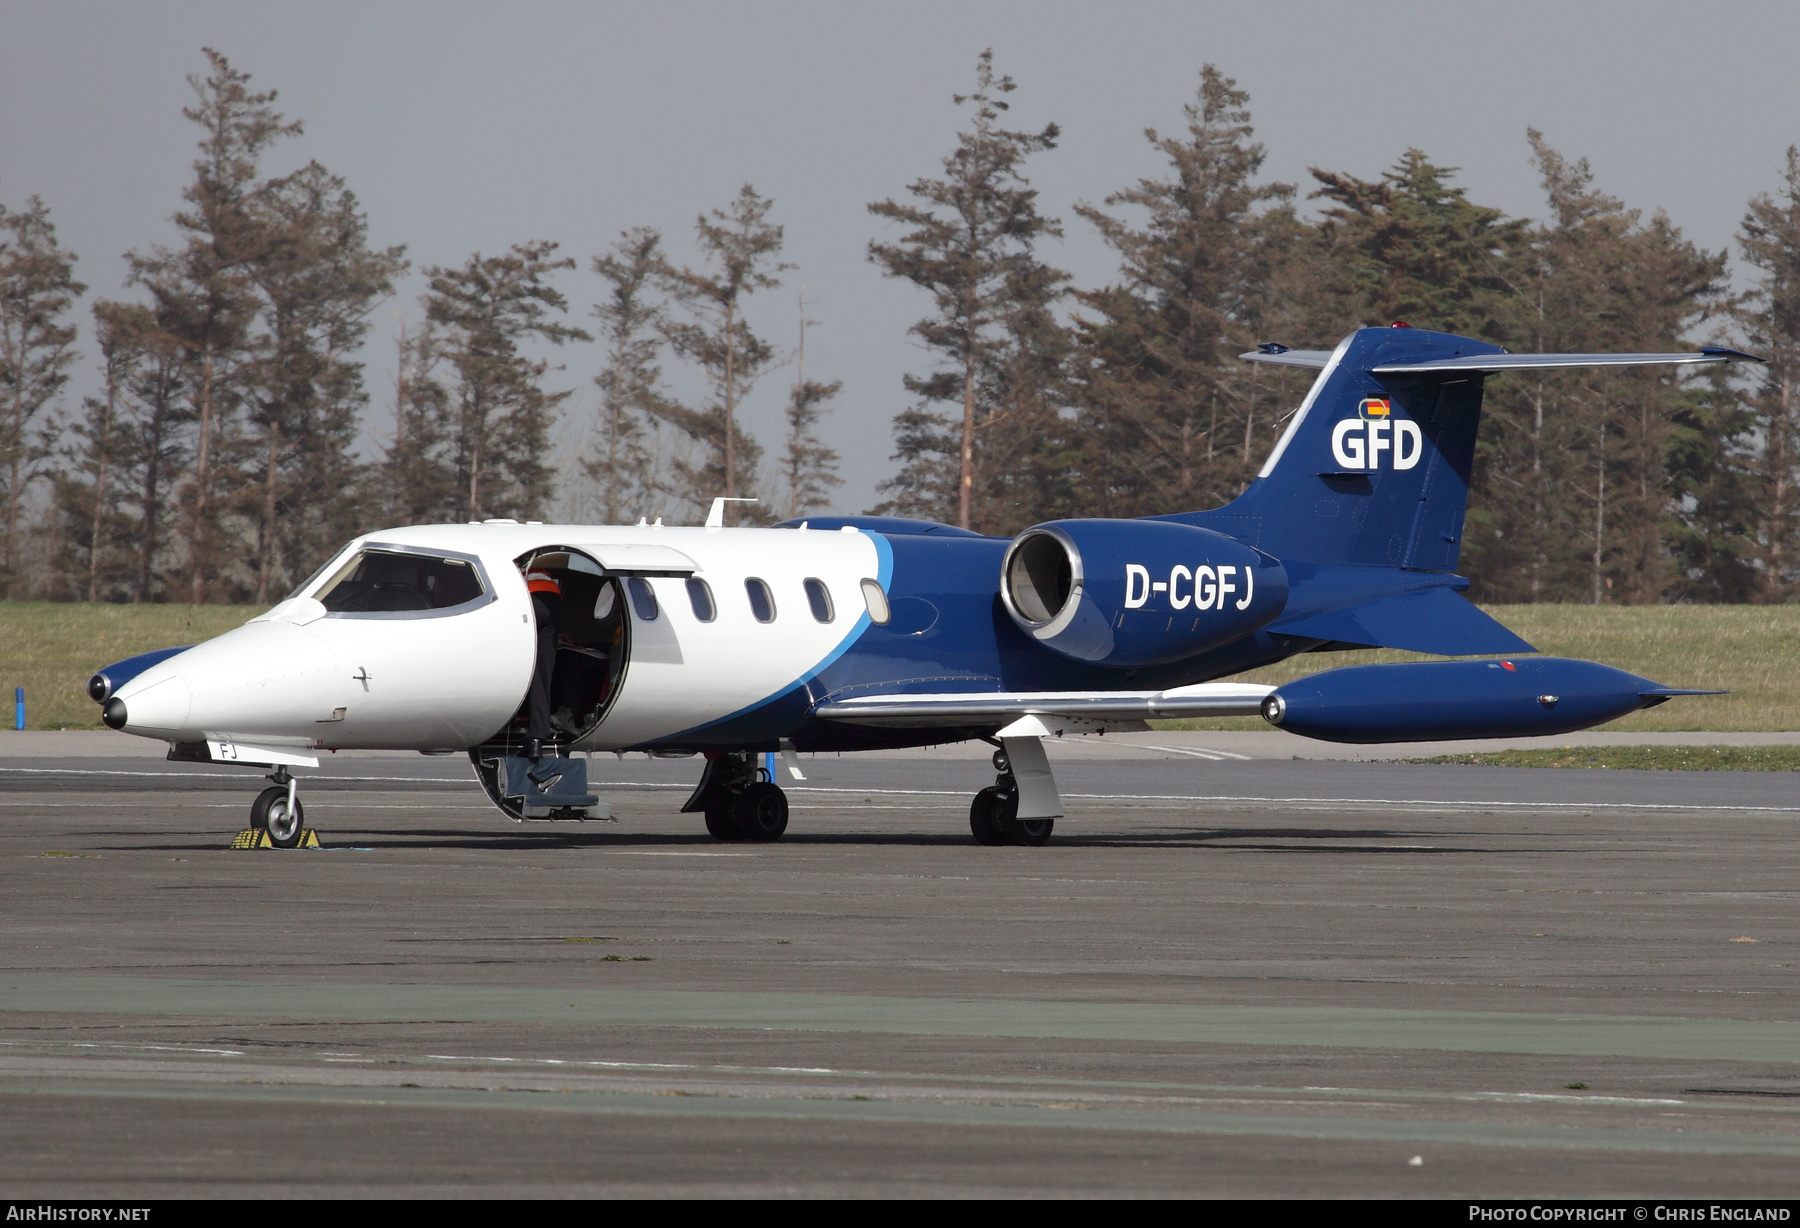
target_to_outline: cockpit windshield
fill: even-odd
[[[313,596],[324,605],[328,613],[353,614],[378,614],[441,611],[475,602],[486,594],[480,574],[470,560],[390,549],[365,548],[347,560]]]

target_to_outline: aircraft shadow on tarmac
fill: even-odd
[[[563,831],[478,832],[465,829],[409,829],[402,831],[334,826],[320,837],[325,850],[475,850],[479,851],[650,850],[778,853],[785,846],[873,847],[943,847],[972,845],[962,833],[891,832],[789,833],[778,844],[722,843],[702,833]],[[1160,831],[1058,832],[1048,849],[1203,849],[1318,854],[1496,854],[1522,851],[1465,844],[1424,846],[1410,841],[1467,839],[1470,832],[1377,828],[1208,827],[1181,832]],[[218,838],[195,841],[191,840],[94,846],[107,852],[217,852],[226,843]],[[115,831],[84,833],[93,837],[121,837],[128,833]],[[1534,843],[1529,850],[1535,854],[1552,851]],[[1522,833],[1541,841],[1544,833]]]

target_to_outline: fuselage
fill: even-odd
[[[999,574],[1008,539],[835,528],[716,528],[485,523],[394,528],[356,538],[287,600],[235,630],[160,662],[118,687],[128,731],[177,743],[236,742],[301,750],[371,749],[462,750],[489,740],[518,712],[534,667],[535,626],[520,562],[566,554],[564,629],[589,628],[589,655],[612,654],[598,721],[570,742],[576,750],[710,750],[771,748],[784,738],[801,750],[860,749],[972,737],[968,728],[882,729],[816,720],[812,710],[825,702],[874,694],[1159,689],[1224,676],[1305,648],[1260,633],[1181,662],[1130,669],[1090,665],[1050,650],[1015,625],[999,598]],[[444,609],[330,610],[316,598],[345,567],[369,550],[430,557],[473,579],[480,593]],[[595,600],[611,604],[604,619],[594,617]]]

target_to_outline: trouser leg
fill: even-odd
[[[539,740],[552,740],[556,734],[551,721],[551,681],[556,649],[556,633],[554,627],[540,624],[538,630],[537,658],[528,698],[528,737]]]

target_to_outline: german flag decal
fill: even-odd
[[[1391,404],[1388,398],[1364,398],[1359,405],[1359,415],[1363,420],[1391,417]]]

